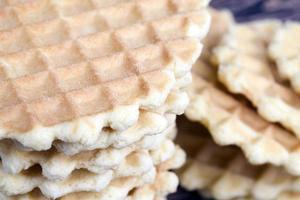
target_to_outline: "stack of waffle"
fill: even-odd
[[[172,141],[176,133],[174,122],[177,115],[183,112],[188,103],[188,96],[184,90],[191,80],[190,69],[201,53],[201,40],[208,30],[210,19],[206,9],[208,0],[24,0],[0,0],[0,155],[1,159],[0,172],[0,200],[34,200],[57,199],[66,200],[85,199],[89,200],[126,199],[163,199],[169,193],[174,191],[178,183],[177,176],[167,170],[179,168],[185,160],[185,153]]]
[[[181,144],[188,143],[186,149],[195,153],[190,153],[190,160],[184,170],[180,171],[183,186],[192,190],[197,189],[216,199],[280,199],[284,200],[293,199],[300,199],[300,122],[300,97],[299,93],[300,67],[300,24],[273,20],[256,21],[242,24],[236,24],[228,12],[211,11],[213,17],[211,29],[206,41],[207,45],[204,54],[193,67],[193,83],[189,90],[191,102],[186,111],[185,115],[190,121],[181,122],[180,125],[185,138],[178,139]],[[203,125],[202,129],[195,127],[191,121],[198,122]],[[196,140],[200,142],[191,149],[191,143]],[[197,131],[198,135],[193,134],[189,140],[188,134]]]

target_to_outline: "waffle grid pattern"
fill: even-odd
[[[132,103],[137,94],[144,97],[153,86],[160,87],[166,79],[161,73],[154,72],[166,66],[175,55],[172,51],[172,42],[167,45],[160,43],[159,45],[136,49],[145,45],[165,40],[175,39],[162,26],[167,21],[152,22],[121,28],[121,24],[126,25],[147,21],[191,8],[179,7],[180,1],[163,0],[149,3],[151,1],[133,1],[121,4],[122,9],[117,6],[108,9],[104,0],[103,4],[90,1],[39,1],[2,8],[3,15],[7,14],[9,19],[16,19],[15,27],[8,27],[4,26],[5,19],[2,25],[0,50],[1,76],[2,81],[0,89],[0,96],[2,100],[0,104],[0,120],[6,129],[24,132],[29,131],[34,125],[39,123],[44,126],[50,126],[61,122],[107,110],[117,105]],[[180,17],[172,25],[177,25],[176,30],[185,30],[191,23],[190,18]],[[84,24],[72,24],[72,20],[78,21],[75,17],[85,19]],[[96,22],[90,27],[91,21],[95,20],[104,26],[93,29]],[[151,59],[155,60],[158,55],[161,63],[151,63]],[[126,34],[130,30],[135,30],[134,35]],[[189,5],[194,9],[196,5],[191,1]],[[176,35],[178,39],[187,35]],[[86,18],[85,14],[94,15]],[[149,55],[147,52],[157,52]],[[8,15],[14,14],[15,18]],[[155,84],[150,80],[156,80]],[[163,82],[157,83],[157,79]],[[126,80],[120,81],[121,77]],[[121,29],[110,31],[117,28]]]

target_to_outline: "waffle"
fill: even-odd
[[[59,198],[61,200],[68,200],[79,199],[79,198],[91,200],[94,199],[106,199],[103,197],[107,197],[111,196],[115,198],[116,199],[123,199],[120,197],[126,197],[126,196],[128,192],[136,187],[144,185],[144,184],[153,183],[155,178],[156,172],[154,168],[146,173],[140,176],[137,177],[133,177],[135,176],[119,178],[114,180],[106,187],[100,192],[96,193],[97,192],[83,192],[70,194],[66,196]],[[15,197],[11,197],[3,195],[3,200],[49,200],[49,198],[45,197],[39,190],[35,190],[27,194],[14,196]]]
[[[178,178],[174,173],[170,172],[160,172],[156,175],[154,183],[152,183],[154,178],[152,169],[151,171],[140,177],[134,177],[120,178],[115,180],[104,190],[98,193],[75,193],[59,199],[62,200],[76,200],[79,198],[83,198],[89,200],[104,200],[108,199],[115,200],[123,199],[128,200],[156,200],[160,197],[164,197],[168,193],[173,192],[176,188],[178,184]],[[18,196],[20,197],[4,197],[3,195],[3,200],[48,200],[48,198],[42,196],[37,189],[29,194]],[[130,195],[128,193],[132,191]]]
[[[261,25],[255,28],[251,25],[239,25],[232,29],[224,38],[223,42],[219,47],[215,49],[216,56],[220,65],[219,68],[219,80],[226,85],[229,90],[234,93],[242,94],[248,98],[257,109],[260,115],[269,121],[281,123],[284,127],[292,131],[295,135],[300,136],[300,127],[299,123],[300,115],[300,97],[294,92],[283,84],[277,77],[275,72],[276,68],[269,60],[267,47],[270,42],[267,38],[271,38],[273,32],[278,29],[278,23],[273,24],[273,28],[269,22],[257,22]]]
[[[160,159],[163,163],[158,163],[157,169],[153,168],[145,173],[144,175],[138,176],[121,177],[113,180],[110,183],[106,188],[104,188],[99,192],[78,192],[69,194],[58,199],[61,200],[85,199],[92,200],[102,200],[110,199],[115,200],[124,199],[127,195],[128,200],[135,199],[139,199],[145,195],[147,198],[149,194],[143,194],[143,196],[139,196],[143,193],[151,189],[151,193],[155,192],[155,197],[159,198],[163,198],[164,195],[175,190],[178,184],[178,179],[176,175],[170,172],[164,171],[162,169],[166,170],[175,169],[178,167],[182,166],[185,160],[185,155],[179,147],[175,147],[174,151],[170,158]],[[9,197],[0,192],[0,196],[4,200],[49,200],[38,190],[36,189],[31,192],[26,194]],[[166,152],[169,150],[165,150],[168,145],[160,150]],[[155,171],[158,171],[158,175],[156,177],[157,183],[154,179],[156,174]],[[130,191],[134,191],[132,195],[128,195]],[[159,152],[151,152],[157,154]],[[161,155],[165,155],[162,152]],[[176,161],[174,163],[171,161]],[[154,182],[154,186],[152,183]]]
[[[98,173],[98,174],[106,170],[115,168],[130,154],[141,149],[146,150],[150,150],[158,148],[168,135],[172,135],[175,131],[172,125],[171,127],[159,134],[144,137],[139,141],[129,146],[119,149],[114,148],[100,149],[82,152],[73,156],[68,156],[53,149],[51,151],[37,152],[27,152],[16,149],[11,141],[0,141],[0,155],[4,172],[10,174],[16,174],[20,173],[24,170],[26,170],[36,164],[40,165],[44,177],[52,180],[57,179],[61,180],[68,177],[75,169],[85,169],[91,172]]]
[[[212,19],[211,20],[211,24],[210,29],[207,36],[206,37],[203,41],[204,47],[203,51],[201,55],[202,60],[209,63],[214,62],[212,56],[212,52],[214,47],[219,43],[222,38],[222,37],[230,28],[234,23],[234,20],[232,15],[230,11],[224,10],[216,10],[210,7],[209,11]]]
[[[288,22],[282,26],[276,33],[269,47],[269,53],[271,57],[275,60],[280,74],[284,79],[290,81],[293,88],[296,92],[300,93],[300,83],[299,79],[300,75],[300,69],[299,65],[300,61],[299,50],[299,44],[300,42],[298,37],[300,32],[300,25],[295,22]]]
[[[117,148],[122,148],[127,146],[141,139],[142,137],[159,133],[165,130],[169,125],[173,124],[175,118],[174,114],[163,114],[166,112],[176,111],[177,109],[181,111],[188,105],[188,98],[187,94],[183,93],[176,93],[178,92],[170,94],[167,99],[167,103],[154,112],[147,112],[141,111],[139,114],[137,123],[127,129],[123,131],[117,131],[113,129],[108,128],[107,130],[103,130],[92,143],[81,142],[77,143],[71,143],[59,141],[55,141],[54,145],[58,151],[62,152],[68,155],[73,155],[82,151],[97,149],[102,148],[106,148],[110,146]],[[125,115],[120,117],[125,119],[123,120],[127,120]]]
[[[171,193],[176,191],[178,184],[178,178],[174,173],[170,172],[159,172],[157,176],[155,181],[154,184],[151,184],[140,187],[135,189],[134,193],[126,198],[126,200],[160,200],[165,198],[167,194]]]
[[[298,192],[284,192],[277,196],[276,199],[277,200],[298,200],[300,197],[300,193]],[[244,198],[237,198],[234,200],[256,200],[255,198],[251,197],[248,197]]]
[[[247,159],[253,164],[260,164],[269,163],[282,166],[290,173],[296,175],[300,175],[299,164],[300,143],[298,138],[291,133],[276,125],[265,120],[249,107],[231,95],[222,90],[220,86],[209,79],[207,75],[210,67],[203,71],[204,65],[195,65],[193,69],[193,84],[189,91],[191,101],[185,113],[190,120],[200,122],[206,126],[209,130],[216,143],[220,145],[236,145],[240,147],[246,155]]]
[[[28,170],[18,174],[12,175],[6,173],[2,170],[0,170],[1,181],[0,184],[1,185],[0,192],[10,196],[19,194],[23,194],[31,191],[35,188],[39,188],[45,196],[52,198],[57,198],[74,192],[89,191],[99,192],[109,184],[114,178],[133,176],[138,176],[148,171],[156,165],[170,159],[175,154],[177,146],[176,148],[171,140],[167,140],[162,143],[158,149],[151,151],[143,150],[139,150],[129,155],[118,165],[113,168],[104,170],[99,174],[92,173],[85,170],[76,170],[68,177],[62,180],[49,180],[42,176],[39,168],[34,167],[29,169]],[[165,155],[160,157],[159,161],[153,154]]]
[[[243,154],[240,149],[234,146],[229,146],[225,147],[219,146],[209,137],[209,132],[201,127],[195,128],[193,123],[185,121],[185,125],[179,124],[179,144],[185,147],[187,151],[197,151],[196,155],[189,158],[186,166],[179,172],[180,176],[181,184],[189,190],[200,190],[207,193],[216,199],[247,199],[247,197],[252,197],[248,199],[262,199],[266,200],[277,199],[293,192],[299,192],[299,178],[289,174],[282,168],[271,165],[254,165],[250,164]],[[195,149],[190,150],[191,147]]]
[[[209,16],[205,9],[208,0],[190,0],[186,1],[174,0],[123,0],[109,1],[93,0],[83,1],[75,0],[69,1],[43,0],[24,2],[19,1],[14,5],[4,5],[0,10],[1,14],[0,21],[0,77],[1,81],[0,94],[0,138],[10,138],[16,140],[25,146],[38,150],[45,150],[50,148],[53,141],[77,142],[84,138],[88,142],[94,141],[103,128],[108,126],[119,131],[134,123],[128,119],[137,119],[139,108],[146,110],[153,110],[163,104],[170,91],[176,88],[176,81],[188,74],[191,66],[199,55],[201,51],[200,39],[204,37],[208,29],[210,20]],[[114,116],[126,116],[127,120],[121,119]]]
[[[80,143],[68,143],[56,141],[52,148],[59,152],[66,154],[64,155],[72,156],[79,153],[83,151],[87,151],[99,149],[105,149],[110,147],[117,148],[123,148],[132,144],[138,141],[144,137],[159,134],[163,132],[170,126],[174,123],[175,119],[175,115],[173,114],[160,115],[160,114],[152,112],[147,112],[141,111],[137,124],[124,131],[120,132],[111,129],[107,129],[102,132],[94,142],[93,144],[89,145],[84,145]],[[23,146],[19,143],[14,141],[8,142],[12,144],[10,147],[20,151],[33,152],[38,152]],[[46,152],[50,150],[48,150],[41,152]],[[1,140],[4,141],[10,141],[8,140]]]

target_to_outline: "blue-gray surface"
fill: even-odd
[[[258,19],[269,18],[279,18],[283,20],[296,20],[300,21],[300,0],[212,0],[211,5],[216,8],[227,8],[231,10],[234,14],[237,21],[241,22],[254,20]],[[196,192],[189,192],[181,188],[179,188],[177,192],[169,196],[168,200],[208,200],[201,196]]]

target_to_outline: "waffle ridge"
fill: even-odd
[[[300,31],[299,24],[295,22],[287,22],[281,26],[276,32],[269,46],[269,54],[272,59],[276,62],[278,70],[282,78],[290,81],[293,88],[296,92],[300,93],[300,84],[299,80],[300,72],[299,63],[300,61],[298,47],[299,46],[297,41],[298,39],[297,35],[298,35]]]

